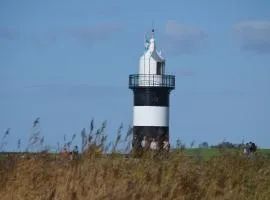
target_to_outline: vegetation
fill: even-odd
[[[188,199],[192,200],[201,199],[209,200],[214,199],[253,199],[259,200],[270,199],[270,160],[266,158],[265,153],[257,152],[254,157],[243,156],[241,149],[214,148],[186,149],[182,143],[168,155],[160,155],[153,157],[151,152],[147,152],[140,158],[127,157],[120,153],[129,149],[129,139],[131,132],[129,128],[126,137],[122,139],[122,124],[117,132],[116,142],[106,144],[106,136],[103,132],[107,123],[103,123],[101,127],[95,131],[91,127],[89,135],[84,128],[81,135],[83,152],[76,160],[69,160],[58,154],[49,154],[45,151],[35,154],[4,156],[0,157],[0,195],[3,200],[8,199],[46,200],[61,199],[65,200],[102,199],[137,199]],[[206,159],[200,156],[206,152],[212,152]],[[109,151],[112,153],[106,156],[102,153]],[[65,144],[70,145],[71,140]],[[124,143],[128,148],[124,148]]]

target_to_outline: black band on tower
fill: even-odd
[[[134,106],[164,106],[168,107],[169,105],[169,95],[170,91],[166,88],[159,88],[151,87],[147,87],[145,88],[139,88],[133,89],[134,93]]]

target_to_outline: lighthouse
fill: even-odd
[[[133,74],[129,75],[129,87],[133,92],[134,96],[133,103],[133,149],[139,147],[143,139],[150,143],[153,140],[157,141],[159,145],[165,140],[169,140],[169,100],[170,92],[175,89],[175,75],[167,75],[165,71],[165,58],[161,54],[161,52],[157,50],[155,37],[153,28],[151,37],[149,41],[145,40],[145,49],[143,55],[140,57],[138,74]]]

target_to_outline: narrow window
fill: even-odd
[[[162,74],[162,63],[161,62],[157,62],[157,73],[155,74],[160,75]]]

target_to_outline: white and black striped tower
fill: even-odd
[[[145,40],[146,47],[143,55],[141,56],[139,64],[139,73],[129,75],[129,88],[133,90],[134,96],[133,119],[133,147],[138,147],[145,135],[148,140],[154,138],[159,142],[161,142],[165,139],[169,140],[169,97],[170,93],[175,87],[175,76],[165,74],[165,60],[162,56],[160,52],[158,52],[156,48],[156,44],[154,36],[154,28],[152,31],[152,36],[149,41]]]

